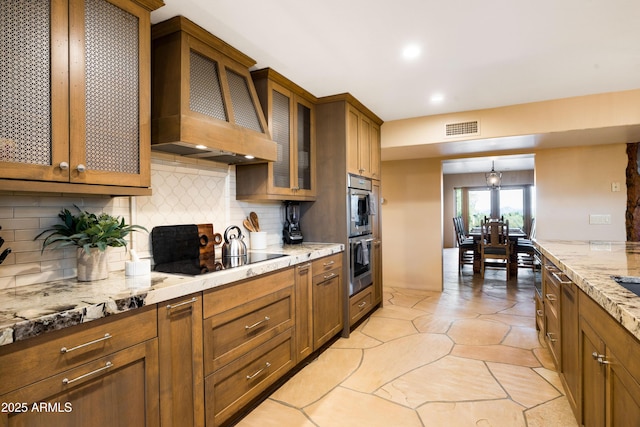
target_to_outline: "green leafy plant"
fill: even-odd
[[[114,216],[104,213],[96,214],[83,211],[74,205],[79,212],[74,216],[68,209],[64,209],[57,215],[64,223],[54,225],[36,236],[34,241],[47,233],[51,233],[43,241],[42,251],[50,245],[54,244],[58,247],[75,246],[82,248],[88,255],[91,248],[97,248],[101,251],[105,251],[108,246],[115,247],[127,246],[126,236],[135,231],[140,230],[148,231],[144,227],[137,225],[126,225],[124,218]]]

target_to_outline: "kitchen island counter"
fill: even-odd
[[[640,277],[640,243],[636,242],[596,241],[567,241],[537,240],[536,243],[542,255],[548,259],[559,268],[584,292],[599,305],[636,338],[640,340],[640,297],[616,283],[612,276],[635,276]]]
[[[344,245],[327,243],[306,243],[299,245],[271,246],[262,251],[251,251],[255,253],[281,253],[285,256],[256,263],[194,276],[154,272],[147,276],[125,277],[124,271],[110,272],[108,279],[92,282],[79,282],[74,278],[55,281],[3,290],[0,290],[0,345],[4,345],[41,335],[47,332],[61,329],[127,311],[232,283],[326,256],[344,251]]]

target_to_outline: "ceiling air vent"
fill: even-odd
[[[472,135],[479,135],[479,123],[476,119],[476,121],[472,121],[446,124],[446,136],[449,137],[461,136]]]

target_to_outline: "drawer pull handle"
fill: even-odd
[[[367,304],[367,303],[368,302],[365,301],[361,302],[359,305],[358,303],[358,308],[360,309],[364,308]]]
[[[268,362],[266,362],[264,367],[260,369],[254,373],[250,375],[247,375],[245,379],[250,380],[261,374],[264,370],[269,368],[272,365]]]
[[[592,358],[597,361],[600,365],[610,364],[612,363],[606,360],[606,356],[602,354],[598,354],[597,352],[593,352],[592,354]]]
[[[196,299],[198,298],[194,297],[190,300],[184,301],[176,304],[170,305],[172,304],[167,305],[166,308],[168,310],[182,306],[195,303],[198,300]]]
[[[331,265],[335,264],[335,260],[334,260],[327,262],[323,263],[323,266],[326,267],[333,266]]]
[[[323,276],[324,280],[327,280],[337,276],[337,274],[335,273],[331,273],[331,274]]]
[[[63,354],[65,354],[78,349],[94,344],[95,344],[109,339],[113,337],[108,333],[106,333],[103,337],[71,348],[62,347],[60,351]]]
[[[546,334],[550,342],[557,342],[557,339],[555,338],[553,338],[554,334],[549,332]]]
[[[305,270],[311,267],[311,263],[306,263],[308,264],[302,265],[297,266],[298,269],[301,270]]]
[[[96,374],[106,370],[112,367],[114,365],[109,361],[107,361],[103,367],[82,375],[70,380],[66,378],[63,379],[62,382],[65,385],[67,385],[77,381]]]
[[[552,302],[557,300],[556,296],[553,294],[545,294],[545,296],[549,301],[553,301]]]
[[[251,325],[247,325],[245,326],[245,330],[250,330],[270,320],[270,317],[266,316],[265,317],[265,318]]]
[[[537,310],[536,312],[539,317],[542,317],[543,315],[543,311],[541,310]]]
[[[552,276],[556,279],[556,281],[562,284],[568,285],[572,283],[571,280],[564,280],[559,276],[559,272],[551,272]]]

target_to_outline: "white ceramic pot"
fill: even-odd
[[[82,248],[78,248],[77,263],[77,281],[91,281],[100,280],[108,278],[108,274],[107,251],[101,251],[97,248],[91,248],[88,255]]]

